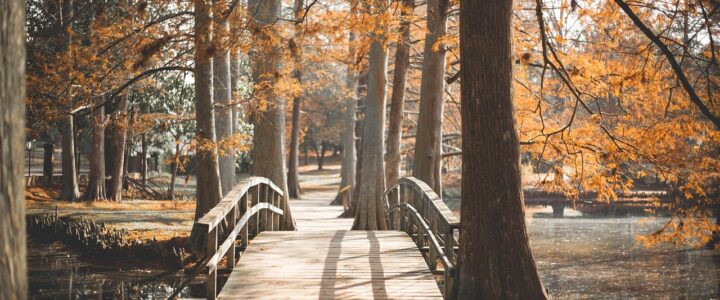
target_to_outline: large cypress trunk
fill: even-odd
[[[127,112],[129,101],[129,94],[126,92],[121,95],[118,107],[117,116],[114,121],[110,126],[109,132],[114,136],[110,142],[110,146],[115,155],[110,160],[111,164],[109,168],[110,181],[108,187],[108,199],[118,202],[122,200],[123,184],[123,180],[125,172],[124,168],[125,150],[127,142],[127,137],[128,123]]]
[[[441,179],[442,147],[442,131],[444,98],[445,52],[444,45],[437,49],[433,49],[437,41],[447,33],[447,13],[449,4],[449,0],[428,0],[427,19],[427,31],[424,48],[424,56],[421,85],[419,114],[417,124],[413,175],[426,183],[437,193],[441,195],[442,190]]]
[[[0,4],[0,121],[0,170],[0,299],[27,299],[26,245],[25,224],[24,174],[23,168],[25,136],[24,106],[25,88],[24,78],[25,66],[25,38],[24,29],[25,23],[24,2],[19,0],[2,0]]]
[[[213,111],[213,70],[211,58],[208,52],[211,43],[210,36],[211,25],[210,20],[210,4],[205,0],[195,0],[195,53],[194,57],[195,63],[195,84],[196,140],[198,144],[196,148],[197,178],[195,220],[200,219],[221,200],[222,196],[218,162],[217,147],[215,135],[215,123]],[[191,234],[191,239],[196,248],[202,248],[205,236],[195,224]]]
[[[253,92],[254,99],[262,99],[270,105],[265,111],[258,111],[253,115],[252,120],[254,127],[252,158],[252,175],[266,177],[283,189],[285,196],[281,205],[284,213],[281,225],[281,230],[295,230],[295,223],[291,213],[285,168],[285,108],[284,100],[273,93],[272,88],[277,81],[276,77],[267,74],[277,74],[281,60],[281,52],[279,47],[270,35],[270,31],[276,30],[274,26],[278,21],[282,4],[282,0],[251,0],[249,3],[250,11],[254,12],[253,41],[257,54],[253,59],[254,66],[253,73],[256,88]]]
[[[61,135],[62,139],[62,159],[61,163],[62,169],[62,188],[60,198],[67,201],[76,201],[80,198],[80,194],[78,186],[77,173],[75,162],[76,160],[74,148],[74,131],[73,116],[69,114],[62,119],[62,131]]]
[[[403,111],[407,73],[409,64],[409,54],[411,38],[410,35],[410,25],[414,7],[414,0],[404,0],[401,15],[400,37],[397,42],[395,62],[395,68],[393,72],[393,84],[389,122],[387,148],[385,171],[387,185],[393,185],[399,179],[401,170],[401,146]]]
[[[106,200],[105,167],[105,126],[105,121],[104,105],[100,105],[94,109],[92,113],[91,125],[92,129],[91,136],[91,147],[89,156],[90,164],[90,169],[89,180],[83,198],[90,201],[97,200]]]
[[[215,119],[217,140],[223,145],[228,145],[228,141],[232,138],[233,131],[231,97],[232,93],[230,66],[230,53],[227,47],[228,45],[229,25],[226,21],[218,25],[216,30],[219,41],[216,40],[217,49],[213,61],[213,91],[215,106]],[[219,149],[219,165],[220,179],[223,195],[225,195],[234,187],[235,181],[235,147],[225,146]]]
[[[512,0],[467,1],[463,0],[460,7],[461,90],[462,104],[461,108],[463,143],[463,158],[460,244],[459,299],[543,299],[547,297],[540,281],[528,240],[519,165],[519,143],[514,117],[512,78]]]
[[[385,36],[378,30],[372,34],[372,40],[370,48],[369,65],[368,91],[365,109],[365,117],[363,133],[361,181],[359,185],[360,191],[355,220],[353,226],[353,230],[384,230],[388,227],[385,220],[384,193],[385,187],[384,164],[383,152],[384,148],[386,91],[387,77],[386,73],[387,65],[387,50],[384,46]],[[378,1],[374,7],[375,13],[382,13],[387,5],[387,1]],[[376,28],[383,27],[378,22]]]

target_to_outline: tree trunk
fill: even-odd
[[[387,230],[387,225],[385,219],[384,193],[385,189],[384,162],[383,152],[384,146],[384,133],[387,77],[386,73],[387,65],[387,50],[384,46],[386,37],[379,29],[371,34],[372,40],[370,48],[368,89],[362,147],[363,163],[359,197],[355,220],[353,226],[353,230]],[[376,13],[380,14],[385,8],[387,1],[379,1],[374,8]],[[384,27],[377,19],[376,29]]]
[[[26,257],[24,178],[23,164],[24,160],[25,131],[24,108],[25,86],[24,78],[25,66],[25,2],[18,0],[2,0],[0,4],[0,118],[0,166],[0,299],[27,299],[27,280]]]
[[[460,245],[459,299],[546,299],[547,295],[540,280],[529,244],[526,226],[520,172],[519,142],[514,120],[512,80],[512,0],[469,1],[463,0],[460,6],[461,93],[462,100],[461,113],[462,120],[463,155]]]
[[[299,183],[298,164],[299,147],[300,115],[300,109],[303,94],[301,91],[293,100],[292,120],[290,149],[288,171],[288,188],[290,197],[299,199],[302,191]],[[295,28],[295,38],[290,41],[289,46],[295,65],[294,77],[300,85],[302,81],[302,72],[301,68],[302,58],[302,50],[297,39],[301,35],[299,23]],[[304,0],[295,0],[295,19],[301,19],[304,6]]]
[[[230,68],[230,53],[227,48],[228,44],[227,38],[229,34],[229,22],[223,22],[217,26],[216,43],[217,47],[213,61],[213,85],[215,109],[215,119],[217,140],[222,145],[226,145],[218,149],[219,159],[219,166],[220,178],[223,195],[225,195],[234,188],[235,180],[235,151],[234,147],[229,147],[228,141],[232,138],[233,132],[231,98],[232,92]]]
[[[254,12],[253,41],[257,54],[253,59],[254,64],[253,73],[256,88],[253,92],[254,99],[261,99],[270,104],[266,111],[256,111],[252,119],[254,127],[252,158],[252,175],[266,177],[283,189],[284,195],[281,207],[284,211],[283,219],[281,225],[281,230],[295,230],[295,222],[292,216],[289,200],[286,173],[284,133],[285,125],[285,105],[284,100],[273,93],[272,88],[277,80],[276,76],[268,76],[268,74],[277,74],[281,60],[281,49],[273,39],[271,31],[276,31],[275,25],[279,20],[282,1],[278,0],[249,0],[250,11]]]
[[[69,114],[62,119],[62,161],[62,188],[60,198],[66,201],[76,201],[80,198],[80,194],[78,186],[77,173],[75,162],[74,139],[73,116]]]
[[[231,50],[230,64],[231,74],[231,103],[233,103],[232,108],[232,119],[233,133],[235,134],[240,133],[239,126],[242,123],[244,123],[244,114],[242,106],[240,104],[240,80],[242,76],[240,63],[241,59],[241,53],[236,49]]]
[[[298,163],[299,149],[300,113],[301,97],[297,96],[293,100],[292,122],[289,160],[288,171],[288,181],[289,197],[299,199],[301,192],[301,188],[299,182],[299,161]],[[300,74],[298,74],[298,80],[300,80]]]
[[[90,164],[90,169],[89,180],[83,198],[90,201],[99,200],[106,200],[105,167],[105,156],[104,151],[105,145],[104,141],[105,137],[105,120],[104,105],[99,105],[92,113],[92,120],[91,147],[89,156]]]
[[[342,204],[343,197],[347,197],[348,204],[352,207],[353,199],[356,183],[356,166],[357,162],[355,126],[356,124],[356,98],[352,96],[345,100],[344,127],[342,138],[343,147],[341,169],[341,182],[338,194],[333,204],[338,205]],[[346,78],[346,85],[348,89],[356,94],[357,90],[356,87],[357,77],[352,67],[348,67]],[[351,48],[351,55],[354,56],[354,50]]]
[[[144,132],[141,136],[140,170],[141,174],[141,180],[143,185],[147,185],[148,163],[148,148],[147,137],[145,133]]]
[[[49,187],[53,184],[52,179],[54,171],[54,149],[55,149],[53,141],[47,141],[43,147],[44,151],[43,160],[43,169],[44,185]]]
[[[219,171],[216,137],[215,132],[215,123],[213,111],[213,68],[211,59],[208,55],[208,50],[212,42],[210,39],[211,35],[210,8],[209,3],[205,0],[194,0],[195,10],[195,53],[194,57],[195,65],[195,87],[196,135],[197,146],[196,150],[197,178],[195,220],[200,219],[221,200],[222,194]],[[191,236],[195,248],[203,248],[205,241],[205,234],[200,231],[198,225],[193,225]]]
[[[444,97],[445,69],[445,46],[441,45],[437,52],[433,48],[437,41],[447,33],[447,13],[449,4],[449,0],[428,0],[427,19],[427,31],[425,42],[420,97],[420,105],[416,131],[417,133],[416,139],[413,176],[427,183],[437,194],[442,195],[441,175],[442,153],[442,132]]]
[[[318,160],[317,162],[318,166],[318,170],[323,170],[324,160],[326,150],[326,146],[325,142],[321,142],[319,146],[318,157],[317,155]]]
[[[175,200],[175,186],[177,175],[179,161],[180,151],[180,142],[177,137],[175,140],[175,152],[173,156],[173,160],[171,164],[171,176],[170,183],[168,189],[168,199]]]
[[[400,37],[397,42],[395,62],[395,67],[393,75],[393,83],[388,133],[387,150],[385,164],[386,185],[391,186],[400,178],[401,168],[401,145],[403,110],[406,85],[406,80],[409,63],[409,53],[411,40],[410,33],[410,27],[414,6],[414,0],[403,0],[403,8],[400,15],[402,19],[399,31]]]
[[[122,200],[123,186],[123,180],[125,172],[125,149],[127,142],[127,134],[128,124],[127,111],[129,103],[129,95],[127,91],[121,95],[120,101],[118,106],[117,117],[110,126],[110,131],[114,136],[111,141],[110,145],[115,154],[111,160],[110,173],[110,180],[108,193],[108,197],[110,200],[118,202]]]

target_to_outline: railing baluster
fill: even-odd
[[[255,189],[255,195],[253,203],[253,207],[254,206],[262,201],[261,194],[261,185],[257,185]],[[256,232],[255,236],[259,235],[262,229],[261,224],[261,213],[254,214],[256,215],[254,224],[256,228]]]
[[[235,241],[234,239],[226,255],[226,261],[227,259],[226,267],[229,269],[233,269],[235,264],[235,254],[236,248]],[[228,215],[228,225],[227,232],[232,232],[235,228],[237,220],[237,206],[233,206]]]
[[[449,261],[456,267],[452,269],[445,268],[445,287],[445,291],[446,299],[454,299],[456,295],[455,284],[454,276],[457,269],[457,261],[455,256],[454,247],[454,228],[450,226],[445,234],[445,253]]]
[[[280,231],[280,215],[276,213],[273,213],[273,219],[272,217],[273,226],[274,230]],[[274,205],[280,209],[284,209],[281,205],[282,198],[279,193],[274,193],[274,202],[273,200]]]
[[[274,231],[275,229],[273,221],[273,213],[271,209],[267,209],[267,222],[268,230],[270,231]],[[274,190],[268,188],[267,191],[267,203],[274,206],[275,192]]]
[[[207,280],[207,299],[216,299],[217,279],[217,267],[209,273]],[[212,257],[217,250],[217,227],[211,229],[208,233],[207,240],[207,257]]]
[[[247,248],[249,240],[248,233],[249,222],[248,221],[243,227],[241,231],[241,243],[243,250]],[[247,213],[248,207],[248,193],[244,194],[246,195],[243,195],[240,201],[240,215],[244,215],[246,211]]]

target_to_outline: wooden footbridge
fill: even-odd
[[[387,219],[392,231],[351,231],[352,219],[338,219],[343,207],[329,206],[334,195],[330,192],[307,195],[312,199],[292,202],[292,210],[298,231],[281,231],[285,210],[289,206],[283,201],[283,191],[266,178],[252,177],[242,181],[214,208],[197,222],[207,231],[207,250],[209,258],[206,263],[208,299],[434,299],[454,298],[457,265],[455,232],[459,229],[459,221],[440,198],[425,183],[410,177],[403,179],[386,191]],[[218,286],[218,271],[221,267],[231,273],[223,286]]]

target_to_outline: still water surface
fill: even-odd
[[[649,220],[642,218],[591,218],[569,217],[564,219],[546,218],[528,218],[531,244],[542,280],[553,298],[566,299],[590,298],[597,299],[625,299],[632,298],[655,299],[698,298],[703,299],[720,297],[718,290],[720,283],[720,251],[678,249],[673,247],[645,248],[634,240],[637,235],[654,231],[664,223],[664,219]],[[83,259],[59,243],[41,243],[30,238],[28,256],[31,299],[164,299],[182,279],[182,272],[162,272],[138,268],[130,269],[94,264]],[[202,297],[202,285],[196,284],[194,289],[185,289],[184,297]]]

